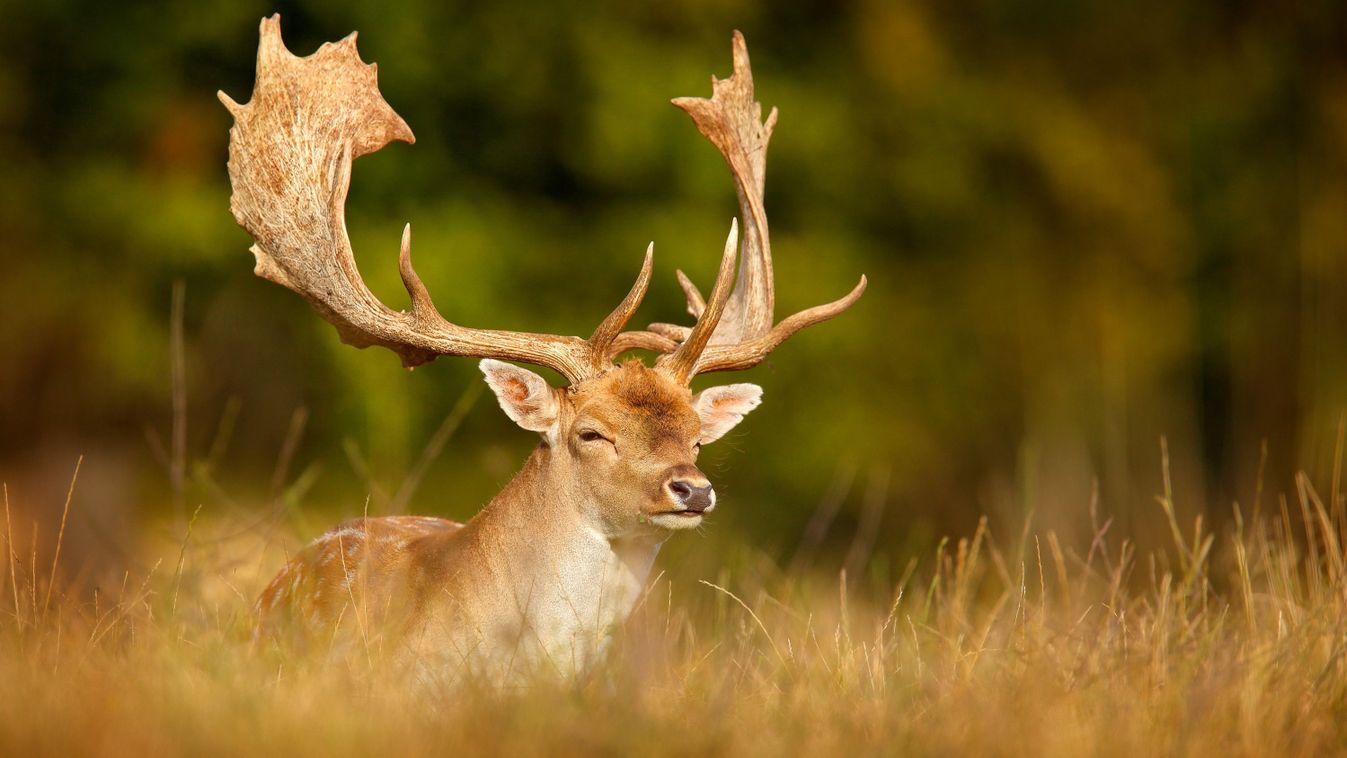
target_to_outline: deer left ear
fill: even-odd
[[[697,394],[693,399],[693,406],[701,420],[701,444],[708,444],[718,439],[735,427],[748,413],[760,404],[763,391],[761,387],[748,382],[708,388]]]

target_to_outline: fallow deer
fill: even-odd
[[[630,614],[662,543],[675,531],[696,527],[717,507],[715,491],[696,463],[699,447],[720,438],[760,403],[761,389],[751,383],[715,386],[693,394],[688,385],[695,374],[752,368],[793,333],[843,312],[862,295],[865,277],[845,297],[774,322],[772,265],[763,195],[766,148],[777,119],[775,108],[762,122],[743,37],[733,36],[733,76],[713,83],[713,97],[674,99],[729,163],[744,221],[742,261],[737,270],[738,224],[733,221],[709,299],[678,271],[694,326],[652,324],[648,331],[622,331],[644,297],[651,275],[653,242],[632,289],[588,338],[467,328],[443,319],[411,265],[409,225],[402,234],[399,272],[410,297],[410,311],[393,310],[381,303],[362,282],[345,229],[344,210],[353,160],[396,140],[413,143],[413,133],[378,92],[375,66],[360,61],[353,34],[302,59],[286,50],[275,15],[261,22],[255,89],[247,105],[219,96],[233,116],[228,160],[233,215],[254,240],[255,273],[301,294],[349,345],[390,348],[409,369],[440,356],[474,356],[507,417],[542,438],[517,475],[466,525],[436,518],[405,516],[360,519],[341,524],[295,555],[263,592],[256,606],[259,638],[284,630],[297,639],[330,640],[339,627],[367,645],[376,644],[433,675],[467,670],[505,681],[530,672],[582,672],[600,657],[610,632]],[[569,383],[556,389],[538,375],[504,360],[552,368]],[[614,358],[633,348],[658,353],[654,366]]]

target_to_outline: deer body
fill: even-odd
[[[406,516],[363,519],[343,523],[315,541],[281,571],[258,599],[259,633],[285,632],[293,642],[330,645],[336,631],[346,654],[372,645],[380,653],[390,650],[428,679],[464,671],[502,682],[538,674],[567,676],[585,670],[603,654],[612,631],[624,622],[641,594],[663,539],[651,536],[611,540],[562,507],[539,531],[537,518],[526,518],[520,508],[546,504],[497,499],[466,526],[451,521],[416,517],[418,528],[405,529]],[[337,574],[306,585],[306,575]]]
[[[845,297],[774,322],[772,264],[762,196],[767,143],[777,120],[774,109],[763,123],[742,36],[734,36],[734,77],[714,82],[712,99],[675,99],[726,159],[736,184],[746,229],[740,266],[738,222],[732,222],[714,287],[707,299],[679,272],[694,327],[652,323],[648,331],[624,331],[650,281],[653,243],[631,291],[588,338],[464,328],[441,317],[410,261],[410,227],[404,230],[399,266],[412,308],[398,311],[381,304],[360,278],[345,230],[344,207],[352,160],[394,140],[413,141],[410,129],[378,93],[374,68],[359,61],[352,36],[302,59],[292,55],[281,42],[278,16],[262,21],[256,88],[247,106],[220,95],[237,120],[230,137],[231,210],[253,239],[257,274],[298,292],[353,345],[390,348],[409,368],[442,355],[475,356],[502,409],[519,427],[538,434],[541,441],[514,479],[468,524],[408,515],[358,520],[336,527],[294,557],[257,601],[258,638],[289,638],[323,650],[338,643],[391,654],[436,681],[472,671],[499,682],[539,673],[568,675],[588,668],[603,654],[610,632],[628,617],[642,592],[660,546],[673,532],[698,526],[716,507],[716,494],[695,461],[700,447],[724,435],[761,401],[761,388],[751,384],[718,385],[694,394],[688,385],[696,374],[755,366],[791,334],[850,308],[865,289],[865,278]],[[568,379],[563,389],[506,360],[550,367]],[[653,368],[633,359],[617,366],[613,357],[636,348],[659,354]]]
[[[691,507],[679,502],[670,483],[706,481],[693,465],[698,440],[716,435],[727,420],[709,411],[704,422],[690,392],[634,361],[571,391],[542,390],[565,412],[508,485],[466,525],[420,517],[390,517],[350,521],[323,535],[282,570],[257,602],[263,631],[295,618],[302,622],[290,632],[319,644],[330,644],[332,630],[345,624],[345,645],[386,647],[390,642],[410,661],[431,671],[455,671],[464,667],[495,679],[512,679],[525,674],[569,674],[586,669],[602,652],[611,631],[625,620],[644,588],[658,550],[674,529],[695,526],[716,507],[712,498]],[[511,378],[524,371],[507,364],[487,365]],[[631,500],[615,502],[613,488],[628,489]],[[609,438],[618,439],[629,455],[617,457]],[[744,389],[743,403],[756,404],[757,391]],[[597,430],[610,437],[583,440],[581,433]]]

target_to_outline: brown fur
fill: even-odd
[[[303,641],[336,628],[352,608],[358,608],[368,617],[371,604],[380,616],[386,617],[395,610],[406,611],[409,597],[399,593],[388,578],[407,572],[413,558],[427,546],[459,531],[463,525],[449,520],[416,515],[353,519],[342,523],[320,536],[287,563],[262,593],[254,607],[258,619],[257,636],[284,632],[294,641]]]

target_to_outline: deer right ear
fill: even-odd
[[[550,445],[554,443],[559,413],[559,404],[552,387],[539,375],[511,364],[491,359],[483,359],[479,366],[502,408],[510,419],[523,429],[542,433]]]

